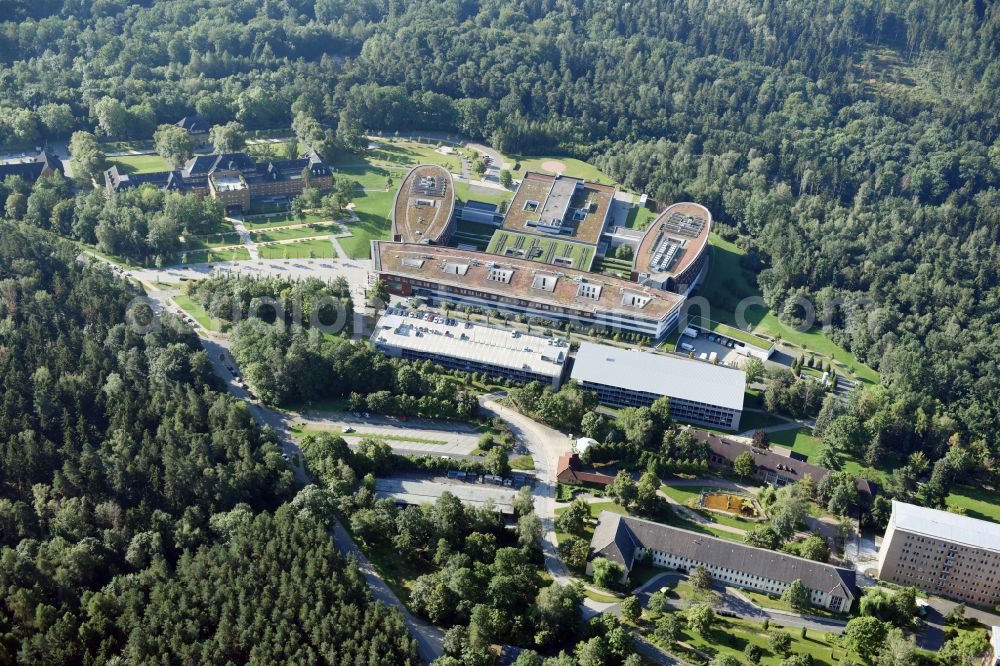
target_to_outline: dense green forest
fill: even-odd
[[[322,522],[296,507],[294,479],[272,436],[255,425],[244,403],[219,391],[206,354],[195,338],[167,315],[162,330],[141,335],[126,324],[126,307],[140,292],[103,265],[77,262],[75,248],[33,228],[0,223],[0,664],[99,664],[117,656],[133,663],[167,660],[178,663],[302,662],[395,664],[416,661],[416,650],[399,615],[372,601],[360,571],[336,551]]]
[[[1000,424],[1000,346],[998,335],[1000,244],[1000,5],[979,0],[852,0],[705,2],[662,0],[558,2],[554,0],[276,0],[268,3],[177,0],[151,3],[2,0],[0,9],[0,144],[29,145],[83,128],[105,136],[149,137],[157,125],[197,111],[214,124],[237,120],[249,128],[325,126],[347,147],[357,146],[360,130],[449,130],[484,139],[509,152],[559,152],[591,159],[630,188],[648,192],[661,204],[688,198],[711,208],[719,231],[749,252],[743,266],[755,274],[770,308],[794,325],[804,314],[789,299],[808,297],[831,326],[828,335],[879,371],[891,391],[879,429],[869,433],[887,450],[940,456],[955,431],[963,442],[991,441]],[[69,209],[57,211],[76,237],[86,238],[102,227],[106,242],[143,254],[169,252],[159,237],[119,237],[116,228],[144,234],[142,225],[118,223],[133,211],[94,211],[74,228]],[[734,278],[729,299],[716,299],[715,308],[731,309],[744,294]],[[166,214],[153,216],[159,230],[184,223]]]

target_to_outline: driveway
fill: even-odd
[[[805,616],[759,607],[748,600],[738,589],[713,582],[713,590],[718,593],[717,601],[714,605],[717,611],[733,613],[740,618],[757,621],[768,619],[771,624],[783,626],[802,627],[812,630],[842,633],[848,620],[831,619],[814,616]],[[639,599],[644,608],[648,606],[649,598],[662,587],[687,580],[688,576],[671,570],[655,576],[633,592]],[[684,610],[688,604],[679,599],[668,599],[668,609],[673,610]]]
[[[356,559],[374,598],[399,611],[412,635],[417,642],[420,656],[426,664],[443,655],[443,631],[413,616],[405,606],[382,579],[342,526],[336,521],[332,537],[335,543],[343,553]],[[237,367],[229,354],[228,341],[220,337],[210,337],[199,335],[199,340],[207,352],[215,374],[222,379],[230,393],[246,401],[251,414],[258,423],[271,428],[276,434],[282,449],[294,461],[297,453],[299,465],[292,468],[299,485],[310,485],[312,481],[304,465],[300,450],[290,435],[288,418],[285,414],[251,402],[246,391],[237,384],[226,366]],[[147,276],[144,284],[155,311],[159,314],[164,310],[171,292],[156,288]],[[125,271],[126,276],[138,279],[145,271]]]

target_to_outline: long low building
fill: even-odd
[[[854,571],[774,551],[754,547],[608,511],[601,512],[591,543],[587,571],[592,574],[594,558],[603,558],[621,564],[628,573],[637,562],[688,572],[700,566],[708,569],[714,580],[731,585],[764,593],[779,595],[795,580],[801,581],[810,591],[811,605],[839,612],[849,612],[855,598],[856,576]]]
[[[878,565],[880,579],[902,585],[914,586],[929,593],[958,599],[980,606],[993,606],[1000,601],[1000,525],[944,511],[893,501],[891,516],[879,550]]]
[[[745,386],[745,373],[741,370],[702,361],[587,342],[582,342],[576,355],[571,376],[585,388],[596,392],[601,403],[617,407],[648,406],[661,397],[669,397],[671,415],[680,420],[736,430],[739,426],[743,405]]]
[[[523,259],[496,256],[441,246],[372,241],[371,251],[375,276],[387,283],[390,292],[397,295],[423,297],[432,305],[442,302],[497,311],[608,332],[622,331],[642,334],[658,342],[678,326],[684,300],[682,296],[637,284],[623,279],[566,268],[558,268]]]
[[[447,368],[471,372],[483,372],[492,376],[512,379],[522,382],[539,381],[557,390],[562,382],[569,345],[564,340],[454,320],[441,321],[439,316],[430,321],[421,313],[411,312],[412,316],[397,314],[387,314],[378,321],[371,339],[374,345],[389,356],[413,360],[430,360]]]
[[[747,451],[752,455],[756,468],[756,476],[761,482],[780,487],[797,482],[809,476],[816,484],[832,472],[828,469],[811,464],[794,456],[790,450],[776,447],[761,449],[736,440],[718,436],[701,430],[692,429],[688,431],[697,439],[709,445],[709,463],[716,467],[731,470],[736,458]],[[878,490],[876,485],[862,478],[857,478],[855,484],[858,491],[858,505],[863,508],[869,506]]]

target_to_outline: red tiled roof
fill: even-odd
[[[570,452],[566,452],[560,456],[557,467],[557,480],[569,483],[588,483],[600,485],[609,485],[613,483],[615,477],[604,473],[586,470],[581,467],[581,462],[576,454]]]

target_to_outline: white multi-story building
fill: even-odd
[[[582,342],[576,355],[571,376],[585,388],[596,392],[601,403],[617,407],[648,406],[661,397],[669,397],[671,416],[683,421],[738,430],[742,412],[745,388],[745,372],[738,369],[697,360],[587,342]]]
[[[762,593],[779,595],[797,579],[810,590],[811,604],[837,612],[849,612],[855,598],[855,571],[775,551],[754,547],[604,510],[600,515],[591,543],[588,573],[592,572],[592,561],[600,557],[619,563],[629,572],[636,562],[644,562],[653,566],[689,572],[698,567],[705,567],[716,581]]]
[[[992,606],[1000,601],[1000,525],[944,511],[893,501],[891,515],[879,552],[879,578],[896,584],[914,586],[929,593],[955,598],[977,605]]]
[[[413,312],[406,315],[388,313],[379,320],[371,337],[371,342],[388,356],[412,360],[430,360],[446,368],[471,372],[483,372],[491,376],[512,379],[524,383],[537,380],[557,390],[562,381],[569,344],[564,340],[435,316]]]

